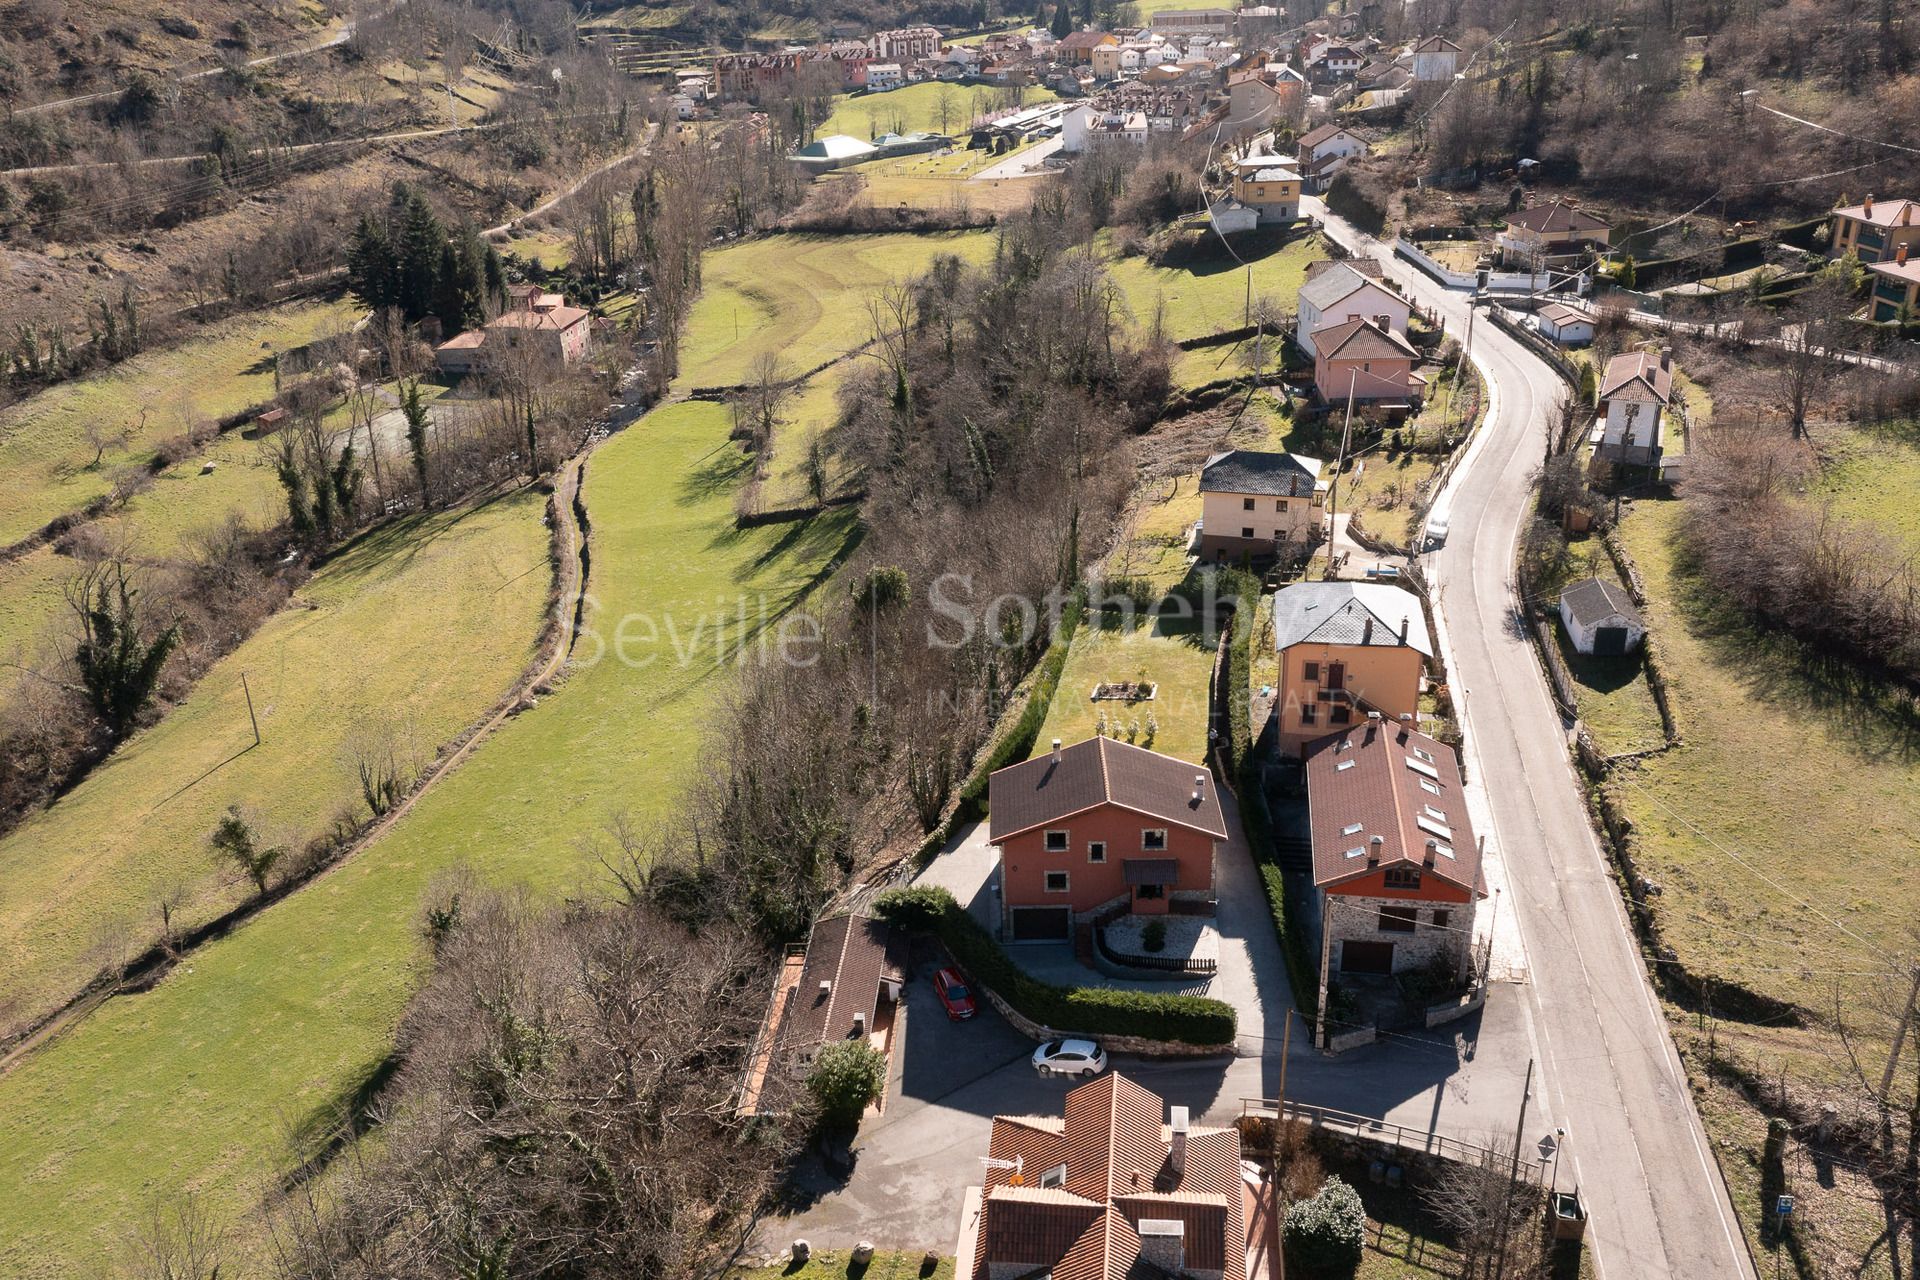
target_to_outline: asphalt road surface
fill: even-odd
[[[1436,612],[1453,683],[1460,690],[1470,763],[1487,788],[1532,974],[1526,992],[1547,1080],[1546,1109],[1567,1129],[1560,1183],[1576,1180],[1592,1215],[1588,1235],[1602,1280],[1690,1280],[1753,1276],[1753,1267],[1603,854],[1591,827],[1567,750],[1566,733],[1520,623],[1511,568],[1529,504],[1529,475],[1542,458],[1546,414],[1563,386],[1542,361],[1483,319],[1472,324],[1470,354],[1491,386],[1490,414],[1437,508],[1452,515],[1449,542],[1426,558],[1439,593]],[[1423,306],[1436,308],[1455,337],[1468,334],[1469,310],[1464,294],[1448,291],[1309,198],[1302,212],[1321,218],[1333,238],[1354,251],[1382,259],[1395,283]]]

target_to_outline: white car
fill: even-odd
[[[1041,1077],[1058,1075],[1091,1077],[1100,1074],[1108,1066],[1107,1055],[1096,1042],[1082,1039],[1050,1040],[1037,1048],[1032,1057],[1032,1064]]]
[[[1431,547],[1443,545],[1446,541],[1450,527],[1450,518],[1445,515],[1433,515],[1425,526],[1425,537],[1427,544]]]

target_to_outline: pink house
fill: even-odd
[[[1426,380],[1413,371],[1420,355],[1405,337],[1371,318],[1320,327],[1312,333],[1315,356],[1315,388],[1322,400],[1331,404],[1343,403],[1350,397],[1357,402],[1389,402],[1412,405],[1425,396]]]
[[[1100,911],[1121,906],[1139,914],[1165,914],[1174,898],[1211,901],[1215,890],[1215,855],[1226,834],[1222,809],[1211,777],[1202,766],[1099,736],[1062,749],[1056,739],[1051,753],[996,771],[989,780],[989,842],[1000,850],[1004,929],[1016,941],[1061,940]]]

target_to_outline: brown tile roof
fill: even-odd
[[[1906,262],[1891,261],[1868,264],[1868,270],[1906,284],[1920,283],[1920,258],[1909,258]]]
[[[1426,38],[1414,46],[1414,52],[1419,53],[1442,52],[1461,52],[1460,46],[1438,35],[1434,35]]]
[[[1316,353],[1327,358],[1402,358],[1418,360],[1418,351],[1395,330],[1381,328],[1374,320],[1362,319],[1323,326],[1313,332]]]
[[[521,328],[543,330],[564,331],[587,319],[589,313],[583,309],[563,305],[540,311],[515,309],[504,312],[489,323],[488,328]]]
[[[1356,138],[1360,136],[1341,125],[1329,123],[1321,125],[1298,138],[1298,146],[1305,148],[1312,148],[1342,133],[1347,133]]]
[[[1114,1073],[1069,1092],[1062,1120],[995,1117],[988,1155],[1000,1160],[1022,1159],[1019,1185],[1011,1169],[988,1169],[971,1280],[981,1280],[1019,1268],[1051,1274],[1053,1280],[1165,1280],[1141,1258],[1140,1223],[1149,1220],[1181,1222],[1187,1271],[1215,1272],[1227,1280],[1246,1280],[1245,1199],[1241,1192],[1239,1137],[1233,1130],[1190,1126],[1183,1171],[1174,1176],[1169,1163],[1170,1131],[1161,1119],[1165,1110],[1162,1098]],[[1040,1189],[1039,1178],[1064,1162],[1065,1185]]]
[[[1609,230],[1609,224],[1565,201],[1557,199],[1507,216],[1508,225],[1523,227],[1543,235],[1576,233],[1595,230]]]
[[[990,842],[997,844],[1014,835],[1104,805],[1112,805],[1222,839],[1227,838],[1214,780],[1192,763],[1098,736],[1062,749],[1057,763],[1050,753],[996,771],[989,779]],[[1196,778],[1206,777],[1195,802]]]
[[[855,1015],[860,1013],[869,1032],[875,1025],[880,984],[884,978],[900,980],[905,971],[891,933],[883,923],[863,916],[845,915],[817,921],[809,938],[805,964],[793,994],[793,1005],[786,1020],[784,1039],[791,1050],[852,1037]],[[820,990],[823,981],[829,984],[824,995]]]
[[[1672,402],[1672,371],[1670,367],[1663,367],[1661,357],[1653,352],[1636,351],[1618,354],[1610,359],[1604,372],[1598,394],[1602,401],[1614,398],[1645,401],[1656,400],[1663,405]]]
[[[1315,884],[1324,887],[1397,863],[1425,868],[1427,873],[1474,893],[1480,878],[1478,842],[1468,812],[1457,757],[1452,747],[1402,725],[1370,720],[1365,724],[1318,739],[1305,749]]]

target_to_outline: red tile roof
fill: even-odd
[[[906,976],[889,930],[880,922],[861,916],[847,915],[818,921],[810,934],[803,971],[795,988],[783,1037],[790,1049],[801,1049],[854,1036],[854,1017],[860,1014],[867,1032],[873,1030],[878,1009],[878,993],[883,979],[901,980]]]
[[[1402,725],[1373,721],[1311,742],[1305,752],[1315,885],[1325,887],[1393,865],[1413,866],[1469,892],[1478,892],[1480,876],[1479,846],[1467,808],[1457,757],[1452,747]]]
[[[1338,357],[1352,359],[1418,359],[1418,351],[1394,329],[1383,329],[1373,320],[1363,319],[1323,326],[1312,333],[1317,354],[1326,358]]]
[[[1506,221],[1511,226],[1519,226],[1544,235],[1576,233],[1595,230],[1609,230],[1609,224],[1569,203],[1557,199],[1545,204],[1537,205],[1507,217]]]
[[[1185,1271],[1213,1272],[1228,1280],[1246,1280],[1245,1197],[1241,1191],[1239,1135],[1234,1130],[1189,1126],[1181,1172],[1174,1173],[1169,1158],[1171,1139],[1162,1098],[1114,1073],[1069,1092],[1063,1119],[995,1117],[988,1155],[998,1161],[1021,1160],[1021,1169],[989,1168],[983,1198],[971,1280],[985,1280],[1013,1269],[1051,1274],[1053,1280],[1123,1280],[1164,1274],[1143,1259],[1139,1225],[1144,1221],[1181,1222]],[[1064,1185],[1040,1188],[1041,1178],[1064,1163]]]
[[[1610,359],[1604,371],[1598,395],[1602,401],[1614,398],[1645,401],[1656,400],[1663,405],[1670,403],[1672,395],[1672,372],[1670,364],[1663,366],[1661,357],[1653,352],[1637,351],[1618,354]]]

